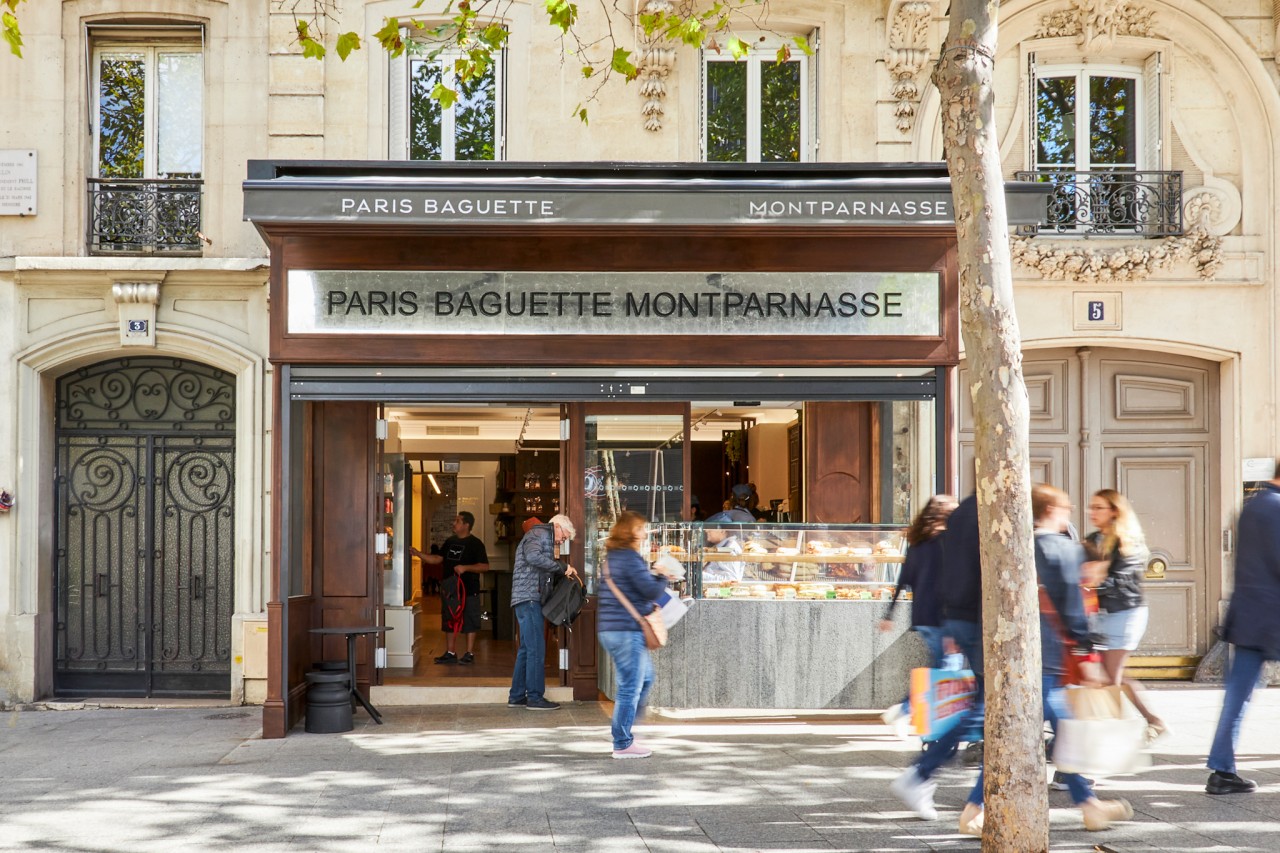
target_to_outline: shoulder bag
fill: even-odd
[[[1062,663],[1063,671],[1060,683],[1064,686],[1075,686],[1083,684],[1084,680],[1080,664],[1087,661],[1098,662],[1095,654],[1080,655],[1076,654],[1077,643],[1068,634],[1057,610],[1044,586],[1039,585],[1039,609],[1049,620],[1052,627],[1059,636],[1062,647]]]
[[[642,616],[637,609],[620,590],[611,578],[608,567],[608,560],[606,556],[602,562],[603,574],[606,583],[621,604],[639,624],[645,639],[646,648],[652,650],[662,647],[666,644],[668,635],[666,626],[659,609],[655,606],[647,616]]]

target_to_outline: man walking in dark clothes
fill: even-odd
[[[474,523],[474,515],[467,511],[460,511],[453,521],[453,534],[441,547],[440,555],[426,555],[416,549],[410,549],[427,564],[443,564],[444,579],[440,583],[442,603],[442,628],[446,637],[446,652],[434,659],[437,664],[474,664],[474,641],[481,624],[480,593],[480,574],[489,570],[487,553],[483,542],[471,533]],[[466,652],[459,658],[456,652],[458,633],[466,636]]]

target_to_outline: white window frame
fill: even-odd
[[[203,91],[205,78],[204,51],[201,45],[180,43],[164,44],[132,44],[122,42],[118,44],[106,44],[95,47],[92,54],[92,90],[90,94],[92,113],[92,171],[94,177],[100,177],[101,83],[101,66],[103,57],[143,55],[146,64],[144,91],[144,170],[141,179],[156,179],[164,177],[158,174],[158,76],[156,72],[159,54],[189,53],[201,56],[201,77],[200,168],[196,177],[203,179],[205,172],[205,116]]]
[[[811,125],[816,89],[812,77],[817,51],[816,32],[806,37],[814,52],[812,56],[805,53],[788,38],[767,34],[762,42],[759,34],[744,33],[737,36],[753,45],[744,58],[737,59],[723,47],[720,53],[702,49],[701,76],[699,98],[701,123],[699,146],[702,160],[707,161],[708,154],[707,135],[707,65],[714,62],[747,63],[747,120],[746,125],[747,143],[746,162],[761,163],[761,117],[760,112],[761,68],[764,63],[777,63],[777,50],[786,44],[793,50],[789,61],[800,62],[800,125],[799,162],[810,162],[814,160]]]
[[[404,53],[389,60],[389,89],[388,160],[409,160],[409,138],[411,67],[413,61],[435,62],[441,65],[443,86],[456,90],[455,61],[465,56],[463,52],[452,49],[442,51],[433,61],[429,56],[412,54],[414,44],[409,30],[401,29],[401,36],[407,45]],[[506,48],[493,53],[495,83],[494,88],[494,109],[495,161],[506,160],[505,120],[506,115]],[[455,106],[442,108],[441,153],[440,162],[456,161],[456,143]]]
[[[1075,77],[1077,91],[1075,142],[1076,159],[1071,171],[1086,172],[1099,168],[1129,168],[1138,171],[1160,168],[1159,164],[1148,164],[1149,153],[1147,113],[1148,109],[1145,74],[1142,66],[1071,63],[1069,64],[1033,65],[1034,77],[1029,108],[1033,117],[1030,151],[1033,171],[1048,171],[1065,165],[1039,162],[1038,127],[1038,87],[1041,80],[1048,78]],[[1133,122],[1135,126],[1134,159],[1133,163],[1113,164],[1093,164],[1089,159],[1089,77],[1114,77],[1132,79],[1135,84],[1135,102]]]

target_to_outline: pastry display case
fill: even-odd
[[[650,534],[650,560],[666,552],[687,566],[682,593],[698,598],[720,600],[812,600],[887,601],[892,598],[906,546],[902,528],[891,525],[836,525],[773,523],[682,523],[653,525]]]

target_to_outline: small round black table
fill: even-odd
[[[351,627],[327,627],[310,629],[310,633],[322,635],[345,635],[347,642],[347,660],[350,679],[349,683],[351,694],[365,709],[376,723],[382,724],[381,716],[377,709],[359,693],[356,684],[356,637],[363,635],[374,635],[381,634],[394,629],[387,626],[376,626],[368,625]]]

